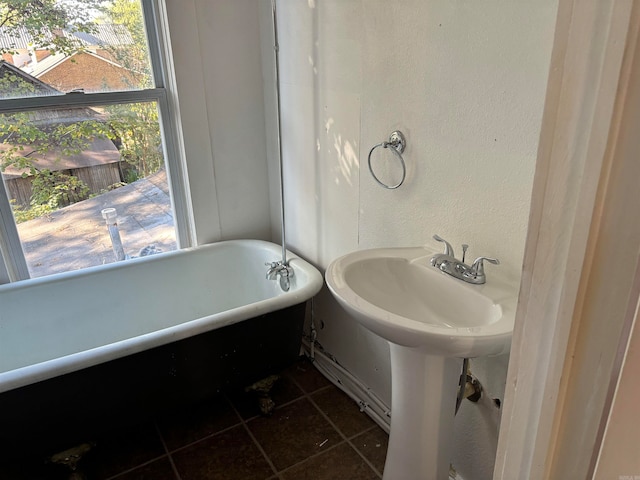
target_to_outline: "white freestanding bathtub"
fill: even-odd
[[[207,383],[209,389],[218,389],[225,383],[215,379],[219,372],[237,376],[241,365],[244,377],[263,373],[266,365],[280,365],[289,360],[280,358],[271,363],[268,357],[288,352],[288,357],[298,356],[305,302],[317,293],[322,285],[322,276],[312,265],[292,255],[290,261],[294,273],[289,291],[282,291],[279,281],[265,279],[266,263],[280,260],[281,246],[257,240],[235,240],[125,261],[110,265],[0,286],[0,393],[0,424],[16,414],[11,409],[32,403],[31,408],[45,407],[70,390],[69,399],[59,400],[57,410],[77,400],[86,404],[85,394],[101,389],[108,379],[112,386],[98,395],[105,397],[115,390],[141,386],[141,393],[126,392],[119,396],[134,399],[152,397],[180,396],[196,384]],[[169,385],[156,392],[153,377],[163,377]],[[290,324],[291,309],[296,309],[294,324]],[[186,363],[199,371],[196,375],[187,370]],[[43,391],[48,383],[54,386]]]

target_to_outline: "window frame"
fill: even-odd
[[[167,27],[162,15],[160,0],[141,0],[154,84],[154,88],[138,90],[93,93],[75,92],[50,96],[0,99],[0,114],[23,112],[64,107],[86,107],[145,102],[156,102],[159,112],[159,121],[174,219],[177,247],[179,249],[192,246],[194,240],[193,217],[186,177],[186,163],[180,143],[180,132],[177,107],[172,99],[176,97],[167,86],[172,84],[169,68],[172,63],[166,33]],[[30,276],[4,182],[0,180],[0,284],[28,279]]]

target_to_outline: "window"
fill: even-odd
[[[0,160],[3,181],[0,185],[0,283],[79,269],[114,262],[123,258],[141,256],[172,250],[188,243],[181,169],[176,152],[167,93],[161,39],[158,35],[157,6],[152,0],[46,0],[37,3],[9,0],[0,3]]]

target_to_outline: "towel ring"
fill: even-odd
[[[399,131],[395,131],[390,134],[388,141],[385,141],[373,146],[368,155],[368,166],[371,174],[378,184],[387,189],[395,189],[402,185],[406,176],[406,165],[404,160],[402,154],[406,146],[406,141],[404,135]],[[386,149],[390,147],[390,151],[394,153],[400,161],[402,168],[402,176],[399,182],[394,185],[387,185],[378,178],[374,172],[371,163],[371,156],[374,150],[379,147],[382,147]]]

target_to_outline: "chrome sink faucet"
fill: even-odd
[[[486,281],[486,276],[484,270],[484,260],[499,266],[499,262],[497,259],[485,257],[478,257],[471,266],[464,263],[468,245],[463,244],[463,256],[461,261],[456,259],[452,245],[438,235],[433,235],[434,239],[445,244],[445,249],[444,253],[434,255],[430,261],[431,265],[437,268],[443,272],[463,281],[473,284],[484,284]]]

